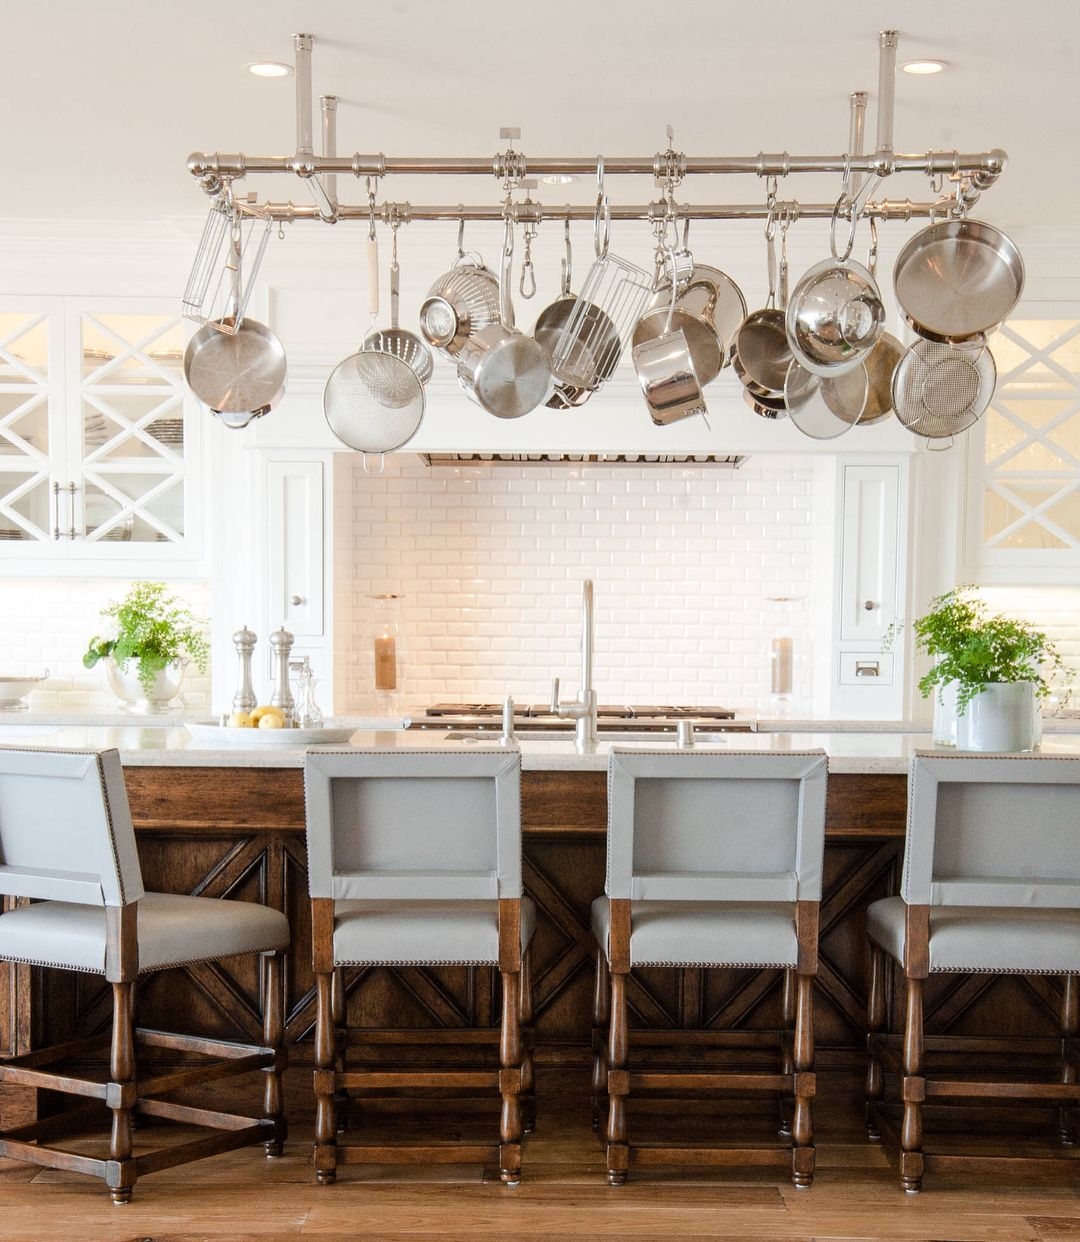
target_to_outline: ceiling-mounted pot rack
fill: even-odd
[[[841,154],[796,155],[786,152],[739,155],[694,156],[670,149],[644,156],[529,156],[511,146],[493,156],[467,157],[427,156],[390,157],[382,153],[336,155],[336,96],[321,97],[323,154],[314,153],[312,131],[311,64],[312,35],[295,35],[297,146],[292,155],[263,156],[240,153],[191,154],[187,167],[210,198],[231,197],[234,180],[265,174],[294,174],[306,185],[314,203],[259,202],[253,194],[238,206],[279,222],[371,220],[370,203],[348,204],[338,200],[337,177],[347,176],[375,183],[392,176],[494,176],[510,194],[524,179],[551,176],[603,176],[647,175],[666,188],[666,201],[629,205],[611,204],[611,219],[653,221],[673,212],[693,220],[766,219],[771,208],[763,204],[675,203],[673,191],[686,177],[742,174],[775,181],[800,174],[841,174],[850,190],[850,203],[860,216],[884,220],[931,218],[966,210],[999,178],[1008,160],[1001,148],[972,154],[946,150],[897,155],[893,149],[893,108],[897,31],[883,31],[879,36],[879,84],[875,151],[862,152],[866,93],[853,92],[849,151]],[[377,209],[384,220],[503,220],[509,214],[516,223],[538,223],[545,219],[592,220],[593,206],[548,206],[531,201],[480,205],[385,203]],[[918,172],[952,188],[929,201],[870,201],[865,191],[890,175]],[[834,214],[836,203],[791,203],[782,204],[802,218],[827,218]]]

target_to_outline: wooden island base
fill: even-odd
[[[311,968],[302,771],[292,768],[129,766],[125,773],[147,889],[261,901],[286,912],[293,930],[288,976],[287,1034],[302,1061],[313,1030],[315,1009]],[[525,884],[540,913],[534,948],[537,1060],[542,1064],[582,1064],[589,1054],[594,950],[588,925],[590,901],[604,890],[606,779],[604,772],[525,771],[522,781]],[[862,1058],[868,961],[864,935],[864,912],[871,901],[896,891],[905,820],[906,778],[900,775],[830,775],[816,1026],[819,1062],[857,1066]],[[351,1024],[392,1028],[494,1023],[497,989],[487,968],[358,969],[346,975]],[[713,1026],[759,1028],[780,1024],[781,973],[690,970],[639,974],[631,995],[632,1022],[645,1027]],[[8,968],[10,985],[0,992],[0,1052],[9,1055],[39,1043],[46,1029],[51,1042],[103,1026],[109,1012],[103,987],[91,976],[62,976],[60,972]],[[258,1033],[257,979],[250,963],[194,967],[154,978],[140,997],[140,1022],[168,1027],[181,1014],[210,1033],[255,1038]],[[1057,980],[949,977],[928,991],[928,1032],[941,1033],[962,1025],[967,1032],[1045,1033],[1057,1010]]]

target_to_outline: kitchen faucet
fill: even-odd
[[[575,737],[578,745],[597,742],[597,694],[592,684],[592,671],[594,640],[593,601],[593,581],[587,579],[583,581],[582,600],[581,650],[582,656],[581,683],[576,702],[559,702],[559,677],[553,680],[550,710],[561,718],[575,719]]]

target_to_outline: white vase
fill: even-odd
[[[188,660],[176,660],[157,672],[150,687],[145,687],[139,678],[140,662],[136,659],[128,660],[123,667],[110,657],[104,661],[110,689],[121,701],[127,711],[140,714],[155,714],[171,711],[179,694]]]
[[[933,712],[932,739],[935,745],[957,746],[957,696],[958,682],[950,681],[933,688]]]
[[[957,718],[956,744],[959,749],[989,752],[1013,752],[1033,750],[1038,741],[1036,688],[1034,682],[989,683],[967,705],[965,712]]]

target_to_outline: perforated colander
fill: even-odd
[[[983,339],[960,346],[921,340],[909,348],[894,371],[892,385],[893,404],[897,417],[912,432],[929,439],[949,438],[968,429],[979,419],[991,401],[996,383],[996,364]]]

